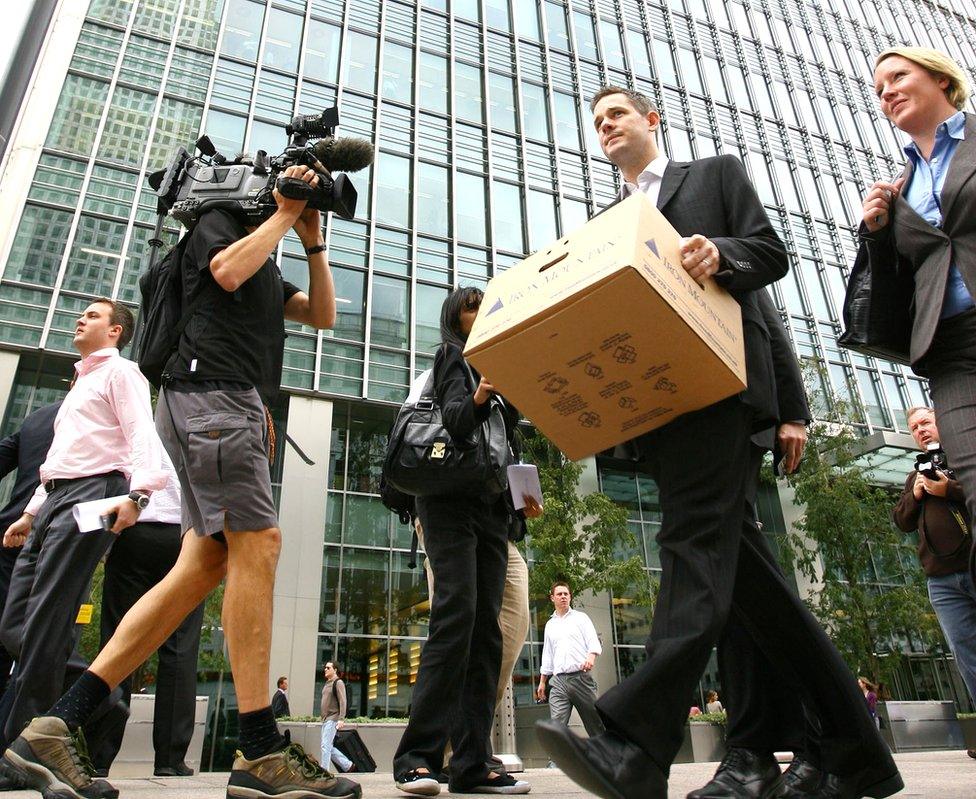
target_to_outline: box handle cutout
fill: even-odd
[[[539,267],[539,272],[541,273],[554,266],[566,258],[569,255],[568,250],[561,253],[561,254]]]

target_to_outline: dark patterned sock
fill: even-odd
[[[285,740],[278,730],[274,715],[270,705],[264,709],[239,714],[240,744],[244,757],[248,760],[253,760],[284,748]]]
[[[86,723],[95,710],[111,694],[111,689],[100,677],[89,671],[85,671],[64,695],[56,703],[46,715],[58,717],[62,719],[72,731]]]

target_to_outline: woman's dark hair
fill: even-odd
[[[475,302],[479,304],[483,296],[483,292],[480,288],[473,286],[461,286],[450,293],[442,305],[440,324],[441,339],[445,343],[453,344],[463,349],[466,343],[467,336],[461,333],[460,324],[460,313],[469,304]]]

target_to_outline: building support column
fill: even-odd
[[[271,668],[272,691],[278,677],[284,675],[289,677],[289,702],[292,715],[313,715],[315,711],[315,688],[321,594],[328,474],[332,427],[333,402],[317,398],[293,395],[290,399],[287,428],[289,434],[314,461],[313,465],[308,464],[282,439],[279,443],[285,452],[279,518],[282,531],[282,549],[278,564],[274,595],[274,619],[272,631]]]

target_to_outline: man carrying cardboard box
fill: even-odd
[[[627,443],[629,451],[658,484],[663,520],[658,539],[663,574],[644,665],[596,702],[608,732],[587,740],[552,721],[538,722],[539,737],[554,762],[586,789],[606,799],[666,799],[668,772],[682,742],[689,698],[733,611],[777,669],[793,674],[823,731],[823,778],[813,792],[799,791],[777,779],[768,784],[741,786],[716,796],[885,797],[903,787],[897,769],[866,711],[854,679],[823,631],[745,531],[744,518],[749,481],[757,466],[751,457],[751,434],[776,422],[777,407],[768,331],[759,304],[759,290],[787,273],[787,255],[739,161],[729,155],[678,164],[659,154],[655,136],[661,118],[648,97],[616,86],[599,90],[590,105],[603,152],[620,170],[625,181],[620,198],[643,190],[681,236],[681,265],[695,281],[712,276],[741,305],[748,386],[743,393],[682,416]]]

